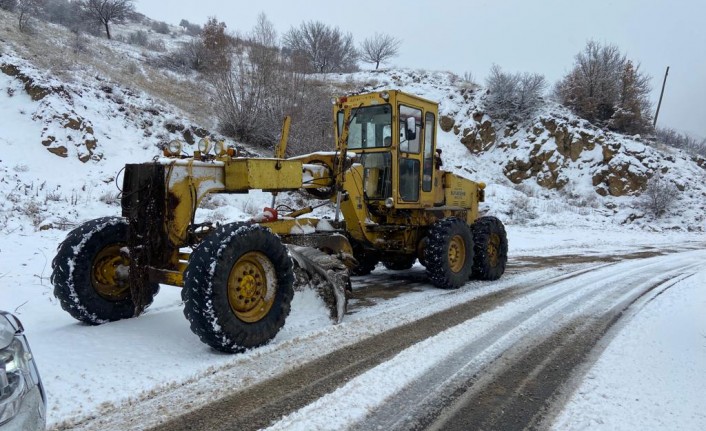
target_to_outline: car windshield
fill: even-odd
[[[348,139],[348,148],[353,149],[376,148],[387,147],[391,145],[391,137],[392,133],[391,126],[392,116],[391,114],[392,110],[390,105],[379,105],[351,109],[351,116],[352,120],[350,124]]]

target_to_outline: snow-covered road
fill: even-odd
[[[571,381],[577,395],[561,392],[560,400],[571,399],[557,420],[558,429],[577,429],[605,424],[603,429],[613,429],[624,411],[615,405],[625,405],[640,418],[624,429],[641,429],[640,423],[662,423],[649,414],[653,405],[663,406],[658,411],[685,429],[705,427],[706,422],[695,407],[701,398],[693,388],[705,387],[706,323],[699,311],[706,305],[704,251],[682,251],[704,246],[702,242],[687,243],[688,235],[663,235],[615,231],[599,236],[579,230],[547,231],[510,228],[512,263],[504,279],[491,283],[472,282],[455,292],[441,291],[426,284],[421,266],[405,276],[380,269],[355,281],[356,294],[349,313],[341,325],[329,325],[326,309],[311,292],[296,295],[287,325],[270,345],[237,356],[219,354],[202,345],[190,331],[182,314],[178,290],[165,287],[147,313],[139,318],[93,327],[77,324],[53,301],[46,268],[63,233],[50,231],[32,239],[16,234],[3,238],[0,263],[0,300],[5,309],[16,310],[25,324],[49,394],[49,426],[59,429],[142,429],[163,422],[176,411],[187,412],[228,395],[248,390],[270,378],[285,376],[330,354],[347,354],[347,350],[377,337],[385,352],[314,397],[292,405],[275,428],[330,429],[377,424],[404,426],[409,419],[427,423],[439,406],[428,402],[454,388],[442,382],[455,382],[460,389],[479,376],[503,376],[505,358],[519,358],[567,328],[628,304],[643,291],[654,286],[598,344],[598,350],[606,349],[593,368],[577,369],[588,378]],[[639,360],[653,388],[669,381],[664,393],[655,389],[627,402],[633,392],[644,389],[640,382],[616,388],[614,374],[630,379],[624,368]],[[671,340],[667,349],[649,336],[675,333],[685,334],[683,344]],[[680,381],[689,389],[678,397],[678,409],[669,400]],[[668,319],[682,303],[685,313],[681,319]],[[416,410],[396,408],[401,403],[427,406]],[[437,315],[451,316],[465,304],[469,306],[452,318],[436,319]],[[410,327],[427,328],[405,337]],[[602,402],[615,396],[621,403]],[[421,322],[444,322],[432,327]],[[657,363],[645,363],[649,358],[660,358]],[[662,324],[670,330],[653,331]],[[673,360],[680,366],[663,366]],[[387,331],[395,337],[379,336]]]

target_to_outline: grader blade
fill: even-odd
[[[346,291],[350,289],[350,280],[348,268],[336,255],[331,255],[315,248],[288,244],[287,246],[294,265],[295,282],[294,287],[296,291],[305,288],[313,288],[324,301],[329,310],[331,319],[336,323],[340,323],[347,309],[347,300]]]

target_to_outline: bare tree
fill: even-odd
[[[355,48],[352,34],[343,34],[340,29],[330,27],[320,21],[309,21],[301,24],[299,28],[292,27],[283,37],[284,47],[294,56],[302,59],[307,71],[322,73],[335,72],[343,72],[355,70],[358,54]]]
[[[556,86],[555,93],[560,102],[582,117],[599,125],[611,127],[615,130],[631,133],[638,133],[646,129],[649,118],[649,82],[650,78],[639,71],[639,65],[635,67],[615,45],[603,45],[594,41],[589,41],[582,52],[577,54],[574,67]]]
[[[278,139],[283,117],[290,114],[293,118],[288,149],[291,154],[299,154],[323,149],[333,141],[330,124],[330,94],[326,86],[320,86],[297,70],[291,59],[282,56],[277,43],[277,35],[273,26],[262,13],[243,50],[234,50],[229,67],[208,75],[216,91],[219,109],[217,113],[221,130],[225,134],[268,150],[273,149]]]
[[[18,15],[18,27],[21,32],[28,32],[31,30],[30,21],[31,18],[39,15],[43,4],[43,0],[17,0],[16,7],[16,11]]]
[[[128,17],[130,13],[134,11],[134,4],[133,0],[82,0],[81,5],[83,10],[86,15],[102,24],[105,29],[107,38],[111,40],[111,36],[109,24],[123,21]]]
[[[511,74],[503,72],[498,65],[493,65],[487,81],[487,86],[489,95],[486,103],[488,112],[497,117],[507,119],[519,119],[529,115],[537,108],[541,101],[543,93],[546,87],[546,81],[543,75],[526,73],[519,73]]]
[[[367,63],[375,64],[375,69],[377,70],[380,64],[398,55],[398,51],[402,41],[388,34],[376,33],[373,37],[365,39],[361,44],[360,49],[360,60]]]

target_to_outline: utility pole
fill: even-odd
[[[656,124],[661,104],[666,84],[666,82],[669,70],[669,65],[666,69],[666,70],[661,91],[659,100],[655,115],[653,122],[653,128],[656,127]]]

